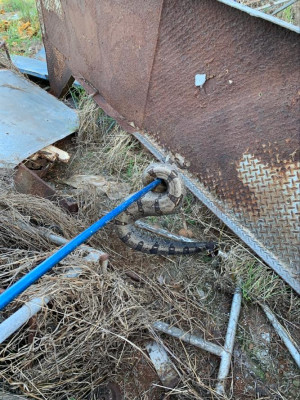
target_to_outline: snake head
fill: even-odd
[[[183,199],[185,195],[185,186],[175,166],[167,163],[152,163],[145,169],[142,178],[144,185],[147,185],[153,181],[158,178],[162,180],[162,183],[155,188],[153,192],[160,193],[165,193],[170,199],[174,204],[176,208],[181,205]]]

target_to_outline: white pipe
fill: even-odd
[[[48,296],[43,297],[37,297],[32,299],[26,303],[18,310],[0,324],[0,344],[4,342],[5,340],[22,326],[33,316],[39,312],[42,308],[44,306],[48,304],[51,298]]]
[[[163,322],[158,321],[153,324],[153,328],[160,331],[170,335],[183,341],[193,345],[209,352],[218,356],[221,356],[223,353],[223,348],[220,346],[207,341],[199,337],[185,332],[179,328],[173,327],[168,324]]]
[[[298,367],[300,368],[300,353],[296,346],[293,342],[289,336],[288,332],[286,330],[279,322],[268,306],[263,304],[260,304],[267,317],[278,334],[288,349],[291,355],[295,361]]]
[[[216,392],[219,394],[225,394],[225,380],[227,377],[229,372],[232,354],[235,338],[238,321],[241,307],[242,297],[241,289],[238,287],[235,291],[233,298],[227,330],[224,347],[223,353],[222,353],[218,376],[218,382],[216,386]]]
[[[36,314],[46,305],[47,305],[52,298],[51,296],[40,296],[32,299],[27,302],[18,310],[0,324],[0,344],[2,343],[22,326],[27,323],[30,318]],[[87,246],[85,246],[89,252],[84,258],[86,261],[99,262],[105,253],[99,250],[96,250]],[[80,267],[71,267],[62,277],[69,278],[74,278],[78,277],[82,270]],[[51,239],[50,236],[56,236],[57,241],[53,240],[56,244],[64,244],[67,239],[55,235],[49,234],[49,239]],[[106,259],[102,261],[102,264],[106,266],[108,260]]]

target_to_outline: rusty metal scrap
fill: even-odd
[[[55,201],[58,201],[59,205],[67,210],[71,213],[78,213],[78,204],[72,199],[64,198],[58,195],[54,189],[47,183],[42,179],[33,171],[28,168],[23,164],[20,164],[14,176],[14,181],[16,190],[21,193],[28,194],[45,198]]]
[[[103,108],[131,133],[137,130],[148,132],[148,142],[169,153],[178,154],[199,184],[201,193],[213,209],[217,208],[223,219],[241,238],[245,232],[249,245],[299,293],[298,215],[297,192],[299,188],[299,104],[300,59],[298,29],[289,30],[273,23],[275,19],[263,18],[263,14],[254,10],[256,18],[241,10],[248,8],[227,0],[194,0],[155,0],[140,7],[136,0],[114,2],[110,0],[68,0],[64,1],[38,0],[52,92],[58,96],[65,91],[67,86],[75,77]],[[205,76],[205,83],[195,87],[195,75]]]

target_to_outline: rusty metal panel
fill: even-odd
[[[288,30],[269,21],[257,18],[228,5],[232,1],[202,0],[166,0],[140,3],[136,0],[69,1],[39,0],[43,21],[44,35],[51,85],[57,95],[65,85],[63,74],[75,76],[100,105],[131,131],[129,121],[148,132],[147,143],[151,146],[156,143],[162,151],[177,153],[186,160],[189,171],[199,183],[198,196],[296,290],[300,292],[299,275],[299,233],[298,228],[299,152],[299,77],[299,39],[295,29]],[[199,87],[195,86],[195,74],[205,75],[205,82]]]
[[[121,114],[136,121],[141,122],[146,102],[148,86],[157,39],[162,4],[162,0],[157,0],[137,2],[136,0],[119,1],[107,0],[102,1],[94,0],[39,0],[39,9],[43,19],[42,29],[44,33],[44,41],[47,57],[50,82],[54,93],[58,95],[72,74],[83,78],[101,92],[106,101]]]
[[[78,206],[76,202],[72,199],[68,198],[64,198],[56,194],[56,191],[47,183],[38,176],[34,171],[27,168],[24,164],[20,164],[14,176],[15,187],[17,191],[24,194],[28,194],[40,197],[49,199],[53,201],[57,201],[59,205],[67,210],[71,213],[78,213]]]
[[[209,0],[200,2],[182,0],[179,8],[176,1],[166,0],[164,5],[157,51],[153,68],[144,120],[144,126],[162,147],[178,153],[191,163],[190,170],[218,201],[222,201],[225,212],[231,214],[252,233],[296,281],[299,273],[299,237],[298,222],[299,212],[297,200],[299,193],[299,129],[300,125],[299,100],[299,35],[269,23],[256,19],[215,1],[213,9]],[[194,73],[205,73],[208,79],[202,88],[194,88]]]

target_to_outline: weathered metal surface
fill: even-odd
[[[11,57],[12,61],[16,68],[18,68],[20,72],[26,74],[34,76],[38,78],[47,80],[48,78],[48,73],[47,66],[46,62],[38,59],[21,56],[16,55],[12,55]]]
[[[29,156],[48,145],[53,143],[67,136],[78,129],[79,122],[77,113],[36,85],[33,84],[12,71],[6,70],[0,70],[0,168],[13,168]]]
[[[154,341],[146,343],[146,348],[148,352],[150,358],[161,381],[164,386],[168,388],[173,388],[180,382],[180,378],[173,365],[165,349],[161,344]]]
[[[260,10],[249,7],[245,5],[239,3],[238,0],[217,0],[220,2],[224,4],[228,5],[244,12],[245,12],[251,16],[259,18],[266,20],[290,30],[291,30],[297,33],[300,33],[300,31],[299,26],[292,24],[266,13],[260,11]]]
[[[299,39],[297,34],[265,19],[255,18],[239,9],[238,3],[233,7],[230,1],[156,0],[141,7],[137,0],[63,1],[40,0],[39,4],[43,20],[44,37],[51,85],[56,95],[63,91],[65,83],[64,75],[76,77],[101,106],[132,132],[132,125],[148,131],[150,141],[165,151],[179,155],[195,178],[200,179],[199,191],[211,206],[242,238],[247,237],[246,242],[293,287],[299,291],[299,269],[297,188],[299,188],[299,156],[298,150],[299,118]],[[206,75],[206,80],[200,88],[195,86],[196,74]]]
[[[15,187],[17,191],[24,194],[28,194],[45,198],[58,202],[60,206],[66,209],[71,213],[78,213],[78,205],[75,201],[71,199],[63,198],[57,195],[56,191],[33,171],[29,169],[22,163],[18,168],[14,176]]]

